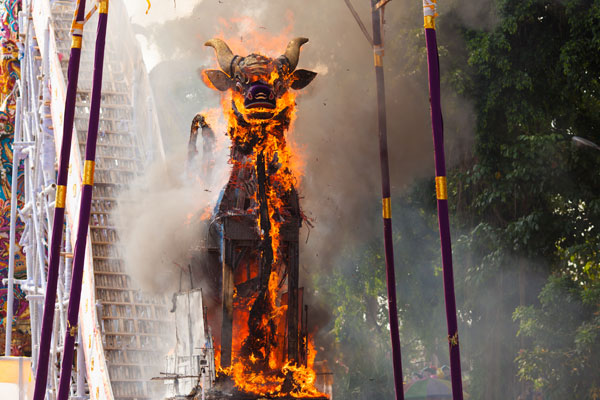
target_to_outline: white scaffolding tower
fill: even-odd
[[[109,24],[122,27],[119,38],[109,34],[103,89],[98,156],[88,247],[81,309],[88,307],[86,315],[80,314],[76,373],[71,390],[71,399],[151,399],[148,380],[154,374],[153,363],[156,358],[156,369],[162,366],[162,357],[154,357],[149,348],[163,337],[160,326],[165,318],[162,300],[145,296],[132,288],[118,253],[118,228],[111,219],[111,211],[118,203],[117,194],[151,159],[165,158],[148,77],[122,1],[111,0]],[[19,285],[26,294],[30,305],[32,354],[32,368],[36,370],[46,285],[49,239],[53,220],[56,185],[56,149],[60,147],[71,23],[76,1],[23,0],[19,21],[19,47],[21,54],[21,77],[17,84],[17,98],[11,199],[17,199],[17,180],[20,165],[24,173],[24,206],[17,211],[17,201],[12,202],[10,236],[6,342],[5,354],[10,355],[14,285]],[[52,400],[56,397],[67,317],[74,241],[70,228],[77,226],[79,187],[81,183],[82,158],[80,153],[85,143],[89,105],[95,24],[93,19],[86,24],[81,63],[70,170],[67,205],[59,274],[46,399]],[[26,256],[27,278],[23,280],[14,279],[15,248],[17,216],[25,225],[20,242]]]

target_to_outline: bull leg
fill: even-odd
[[[298,242],[288,242],[288,261],[287,265],[288,271],[288,307],[287,311],[288,335],[288,360],[292,363],[299,363],[299,345],[298,312],[299,308],[298,301],[299,262]]]
[[[233,309],[234,283],[233,274],[234,245],[231,240],[224,238],[222,261],[222,277],[223,281],[222,288],[222,316],[221,339],[221,366],[224,368],[231,366],[232,358],[232,339]]]

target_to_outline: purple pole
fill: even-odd
[[[451,239],[449,222],[446,172],[444,148],[443,125],[441,106],[439,62],[435,26],[435,0],[424,0],[426,45],[427,50],[431,112],[434,147],[436,192],[441,245],[444,288],[447,323],[451,370],[452,391],[454,400],[462,400],[463,398],[459,345],[453,273]]]
[[[65,335],[63,355],[57,400],[67,400],[69,396],[75,339],[77,335],[78,319],[86,244],[90,215],[94,175],[96,148],[100,112],[103,69],[108,13],[108,0],[101,0],[99,7],[99,17],[95,53],[88,135],[86,143],[86,154],[84,166],[80,211],[73,261],[73,269],[68,310],[67,331]]]
[[[371,0],[372,12],[374,58],[377,87],[378,119],[380,154],[380,162],[382,185],[382,194],[384,237],[384,244],[388,301],[388,309],[392,350],[392,355],[394,379],[396,400],[404,400],[404,395],[399,327],[397,306],[392,231],[391,198],[387,138],[386,108],[383,63],[383,47],[381,31],[381,12],[376,6],[379,0]]]
[[[54,313],[59,270],[60,252],[62,241],[64,222],[66,194],[72,137],[79,70],[86,0],[82,0],[78,2],[73,24],[72,43],[67,75],[68,79],[64,115],[63,131],[60,155],[54,216],[49,253],[47,284],[42,322],[39,352],[34,393],[34,400],[43,400],[45,396],[48,373],[50,347],[53,329]]]

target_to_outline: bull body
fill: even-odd
[[[221,367],[228,367],[238,359],[252,360],[248,368],[264,371],[274,368],[273,353],[284,362],[303,363],[305,343],[299,324],[299,255],[298,243],[299,229],[303,219],[299,204],[295,178],[290,166],[291,156],[285,137],[295,105],[290,89],[299,90],[309,84],[316,74],[305,70],[296,70],[300,47],[309,39],[297,38],[290,42],[284,54],[275,59],[252,53],[245,57],[235,55],[221,39],[212,39],[205,44],[215,49],[221,70],[202,70],[203,79],[210,88],[231,92],[228,133],[231,140],[230,156],[231,174],[211,219],[207,242],[208,256],[203,266],[208,276],[213,276],[215,286],[220,288],[220,295],[215,300],[222,312],[213,314],[213,320],[220,320]],[[194,140],[200,126],[204,128],[198,116],[192,125],[192,136]],[[245,331],[246,327],[239,324],[247,324],[247,332],[243,338],[232,338],[232,331]]]

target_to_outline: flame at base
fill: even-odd
[[[226,376],[231,378],[234,382],[235,386],[240,392],[272,397],[319,398],[327,398],[327,395],[321,392],[315,388],[316,377],[316,373],[313,368],[316,351],[313,343],[309,340],[308,351],[308,362],[306,366],[300,366],[292,364],[288,361],[282,368],[258,372],[254,372],[245,361],[247,360],[237,359],[231,367],[224,369],[220,367],[220,352],[216,351],[215,360],[218,370],[217,375],[218,379]],[[250,363],[254,362],[251,355],[249,359]]]

